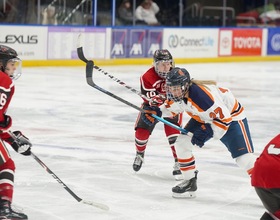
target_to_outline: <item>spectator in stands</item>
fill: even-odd
[[[280,2],[277,1],[273,3],[275,4],[268,4],[273,6],[271,8],[267,7],[265,11],[259,16],[262,22],[265,23],[274,23],[278,26],[279,26],[280,18]]]
[[[157,18],[156,19],[156,15],[159,11],[159,8],[157,4],[151,0],[145,0],[136,8],[135,15],[138,21],[139,20],[144,22],[148,25],[155,25],[153,26],[160,25],[160,24]]]
[[[18,2],[14,0],[10,0],[12,1],[1,1],[1,16],[2,18],[0,22],[9,23],[14,23],[16,22],[16,18],[18,13],[18,9],[17,8]]]
[[[132,25],[133,23],[134,16],[133,15],[133,11],[132,9],[130,0],[123,0],[121,4],[118,9],[118,15],[120,20],[123,24],[124,25]]]
[[[42,12],[42,24],[49,25],[47,24],[56,25],[58,24],[56,10],[54,6],[49,5],[49,6],[45,8]]]

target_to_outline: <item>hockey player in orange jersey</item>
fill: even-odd
[[[178,160],[184,180],[179,184],[172,188],[173,197],[177,198],[190,197],[195,197],[195,192],[197,189],[197,174],[195,160],[193,153],[193,149],[194,145],[203,147],[206,141],[212,138],[220,140],[227,148],[231,155],[235,160],[238,166],[245,170],[250,175],[254,166],[255,158],[253,144],[251,138],[247,119],[245,115],[243,106],[238,102],[229,89],[218,87],[214,81],[202,81],[191,79],[190,75],[186,69],[175,67],[167,74],[166,83],[167,100],[160,107],[162,115],[170,115],[187,112],[191,118],[185,127],[189,134],[180,134],[175,143],[175,148],[178,156]],[[156,108],[154,112],[160,112]]]

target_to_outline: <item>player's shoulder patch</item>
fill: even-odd
[[[210,91],[205,88],[206,87],[195,85],[197,84],[194,84],[190,87],[189,92],[189,100],[192,104],[196,106],[203,111],[205,111],[211,107],[214,103],[214,99]]]

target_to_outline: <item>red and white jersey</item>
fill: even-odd
[[[0,123],[4,121],[4,115],[6,112],[11,100],[14,93],[14,84],[11,78],[5,73],[1,71],[0,72]]]
[[[255,163],[251,178],[251,182],[252,186],[261,188],[265,188],[269,189],[274,188],[280,188],[280,138],[280,134],[279,134],[269,142],[266,146],[261,154],[257,159]]]
[[[163,78],[159,77],[154,68],[155,67],[152,67],[140,77],[141,93],[147,97],[147,98],[151,98],[159,94],[166,96],[166,80]]]
[[[200,85],[192,84],[189,89],[188,96],[187,100],[179,102],[175,102],[166,100],[165,104],[160,108],[165,115],[169,110],[172,114],[186,111],[191,117],[200,122],[205,123],[210,123],[214,134],[214,139],[220,139],[226,132],[231,122],[241,120],[245,118],[244,109],[239,102],[238,102],[229,89],[220,87],[213,85],[202,86]]]

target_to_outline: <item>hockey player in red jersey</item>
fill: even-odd
[[[159,107],[160,111],[156,110],[154,111],[161,112],[163,116],[167,116],[184,112],[188,113],[191,118],[185,127],[189,134],[180,134],[175,142],[175,146],[181,171],[184,179],[181,183],[172,188],[173,197],[178,198],[184,198],[195,197],[195,192],[197,189],[197,176],[195,156],[193,154],[194,145],[202,148],[209,139],[214,138],[221,141],[225,145],[238,166],[245,170],[250,175],[252,171],[256,158],[253,153],[254,149],[250,134],[248,123],[245,115],[243,106],[238,102],[229,89],[217,86],[215,81],[209,81],[195,80],[191,78],[187,70],[183,68],[174,67],[168,74],[166,80],[166,89],[167,99],[164,104]]]
[[[153,111],[153,106],[157,106],[162,104],[166,98],[166,92],[165,88],[166,78],[167,74],[174,65],[173,57],[169,51],[165,49],[160,49],[155,51],[153,58],[153,67],[149,68],[140,78],[141,93],[146,96],[148,100],[145,99],[141,107],[147,111]],[[144,155],[149,138],[154,128],[157,121],[150,117],[150,121],[147,123],[143,122],[143,118],[145,114],[139,113],[136,121],[135,128],[135,136],[136,156],[133,164],[133,168],[136,172],[140,170],[144,159]],[[164,125],[165,134],[167,138],[172,151],[175,163],[173,169],[173,174],[176,180],[181,179],[181,172],[178,165],[177,157],[176,152],[174,146],[176,139],[180,132],[177,130],[167,125]],[[165,119],[174,124],[181,126],[182,120],[182,114],[179,114],[173,117],[166,117]]]
[[[31,144],[27,138],[19,131],[14,131],[12,136],[9,134],[9,130],[12,124],[12,118],[6,114],[8,107],[13,96],[15,90],[13,81],[20,76],[21,72],[21,60],[19,59],[16,51],[8,46],[0,45],[0,219],[11,219],[15,220],[24,219],[28,219],[26,215],[22,213],[16,212],[11,208],[11,206],[13,195],[13,185],[14,179],[15,165],[4,143],[5,142],[12,146],[15,151],[24,155],[31,155]],[[16,139],[12,138],[17,137]]]
[[[269,142],[266,146],[261,154],[256,161],[254,167],[252,174],[251,180],[252,186],[254,186],[256,191],[264,206],[267,210],[260,219],[263,220],[271,220],[280,219],[280,134],[279,134]]]

